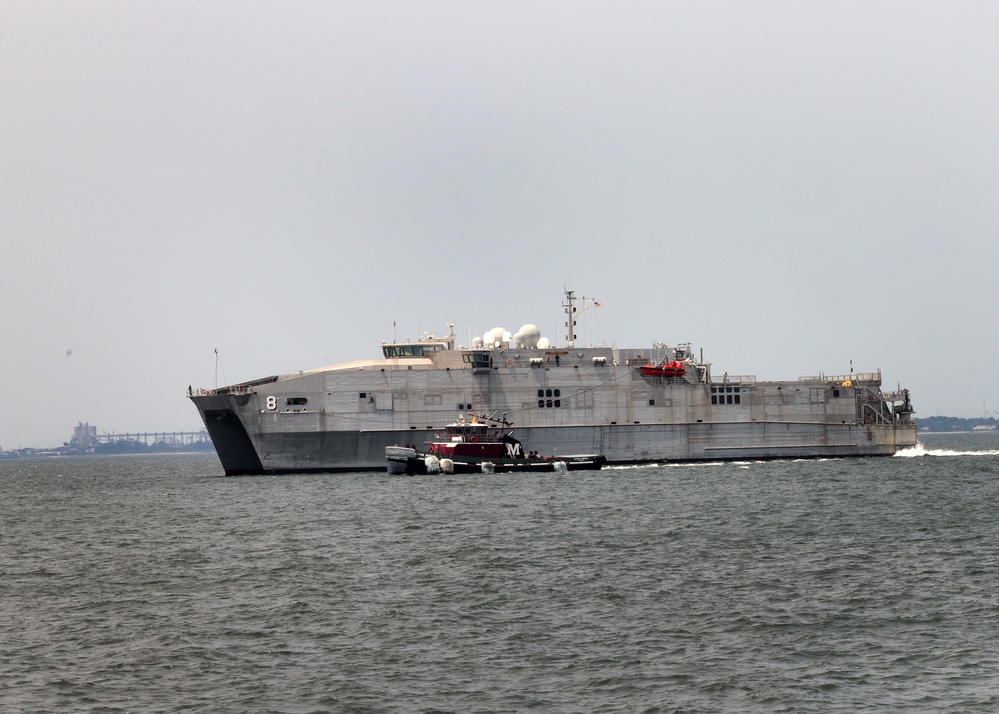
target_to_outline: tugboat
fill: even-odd
[[[513,436],[513,431],[503,432],[511,424],[504,419],[491,425],[474,414],[467,423],[462,414],[456,422],[446,425],[444,434],[437,434],[425,452],[418,451],[415,446],[387,446],[384,451],[389,474],[407,474],[523,472],[546,472],[576,470],[598,470],[607,462],[602,454],[564,455],[540,455],[535,452],[525,452],[522,443]]]

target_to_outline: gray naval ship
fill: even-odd
[[[916,444],[916,429],[908,389],[883,392],[881,371],[762,382],[751,376],[712,375],[710,365],[687,344],[634,349],[576,346],[575,321],[593,301],[566,290],[563,305],[568,329],[564,346],[551,345],[535,325],[524,325],[515,335],[498,327],[473,340],[469,347],[457,346],[453,332],[445,337],[382,344],[382,358],[356,361],[304,372],[272,376],[214,389],[189,389],[189,396],[199,411],[227,475],[374,470],[386,470],[386,446],[426,444],[459,414],[476,414],[511,425],[526,448],[546,454],[598,453],[612,464],[890,455]]]

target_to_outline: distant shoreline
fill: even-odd
[[[214,447],[206,449],[190,450],[150,450],[117,452],[113,451],[91,452],[66,452],[49,449],[37,449],[29,448],[17,450],[10,450],[10,454],[0,457],[0,463],[24,459],[78,458],[136,456],[162,456],[185,455],[216,455]]]

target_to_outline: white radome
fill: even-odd
[[[524,347],[533,348],[538,346],[539,342],[542,338],[540,328],[533,324],[528,323],[522,326],[518,332],[519,341]]]

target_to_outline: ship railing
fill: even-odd
[[[710,382],[711,386],[725,385],[726,386],[754,386],[758,383],[756,375],[731,375],[726,373],[719,379],[715,378]]]
[[[805,376],[799,377],[799,382],[827,382],[839,385],[845,382],[849,381],[853,383],[870,383],[881,384],[881,373],[879,369],[877,372],[869,372],[863,373],[859,372],[843,375],[825,375],[821,373],[816,376]]]
[[[236,395],[241,395],[250,394],[252,389],[251,385],[234,385],[230,386],[217,388],[199,388],[197,389],[188,387],[187,397],[196,396]]]

